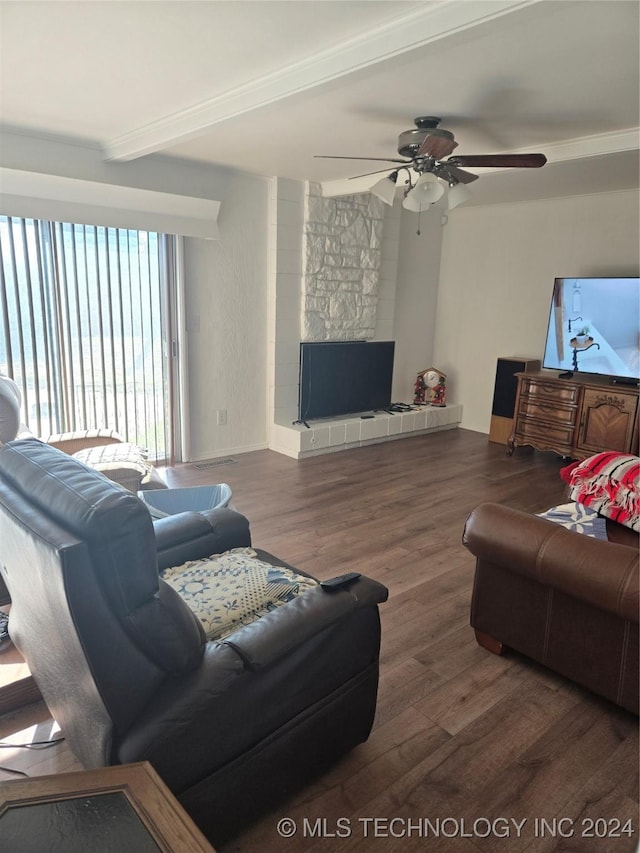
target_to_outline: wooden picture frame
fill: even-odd
[[[216,853],[213,848],[148,762],[130,764],[9,781],[0,783],[0,837],[4,849],[13,853],[36,853],[45,849],[50,853],[81,853],[98,849],[103,853],[121,853],[132,848],[141,853],[180,853],[185,850],[195,853]]]

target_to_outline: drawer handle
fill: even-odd
[[[540,404],[539,407],[541,411],[546,412],[554,412],[555,410],[553,406]]]
[[[543,385],[542,388],[543,389],[545,393],[553,393],[557,390],[555,386]]]

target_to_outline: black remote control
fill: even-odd
[[[331,591],[339,589],[345,586],[351,582],[359,578],[362,574],[355,572],[351,572],[320,582],[320,586],[327,591]]]

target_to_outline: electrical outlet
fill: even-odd
[[[227,424],[227,410],[217,410],[217,425],[222,426]]]

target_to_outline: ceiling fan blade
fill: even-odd
[[[507,167],[530,168],[541,168],[547,161],[545,155],[538,153],[530,154],[507,154],[485,155],[469,155],[455,156],[451,158],[446,162],[456,166],[487,167]]]
[[[444,157],[448,156],[458,145],[452,133],[446,130],[438,128],[435,128],[430,130],[421,144],[416,156],[420,157],[429,156],[436,160],[440,160]]]
[[[450,175],[453,178],[459,183],[465,184],[470,183],[478,179],[479,176],[463,170],[453,165],[452,164],[451,160],[436,165],[433,170],[436,175],[447,180]]]
[[[382,172],[389,174],[394,172],[393,168],[390,173],[389,167],[386,168],[377,170],[370,172],[352,176],[349,177],[348,180],[354,180],[358,178],[379,174],[384,173]]]
[[[314,155],[314,158],[331,159],[340,159],[359,160],[376,161],[394,163],[399,163],[404,165],[408,165],[413,161],[401,159],[372,157],[343,156],[339,155]]]

